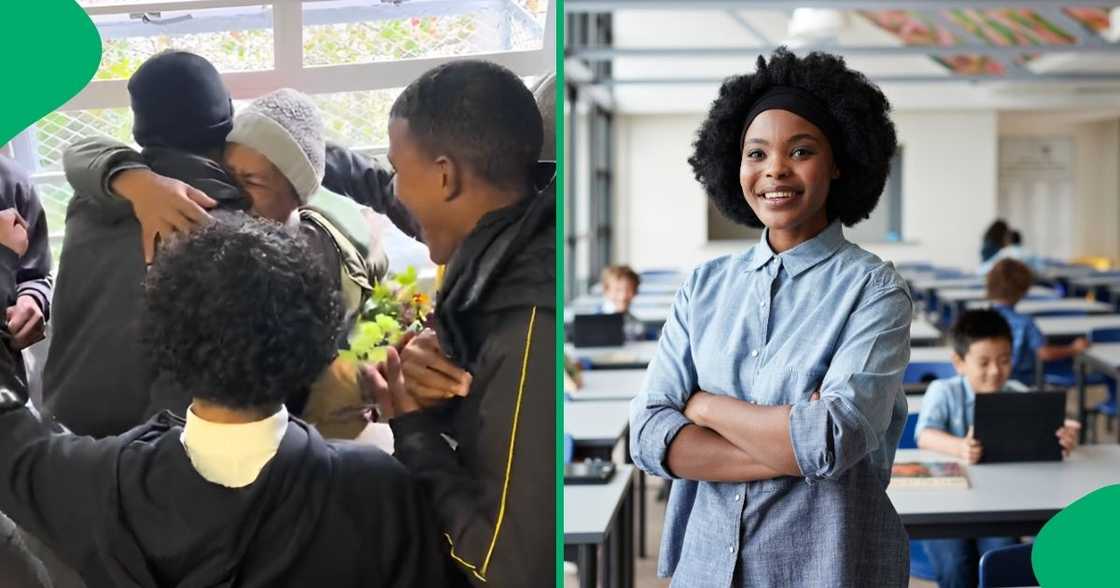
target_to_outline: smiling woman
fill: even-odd
[[[780,49],[768,61],[760,57],[756,73],[728,79],[699,132],[690,163],[713,203],[730,221],[764,229],[758,244],[744,252],[699,265],[678,293],[643,388],[631,407],[631,447],[635,463],[652,474],[675,479],[667,510],[659,574],[673,577],[674,585],[907,585],[907,537],[885,490],[907,410],[900,382],[908,359],[911,298],[895,268],[846,240],[841,227],[855,225],[875,208],[897,145],[888,103],[880,91],[837,57],[816,52],[802,59]],[[797,560],[789,558],[788,545],[799,543]]]

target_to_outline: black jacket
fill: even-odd
[[[47,412],[77,434],[100,436],[119,434],[143,422],[153,378],[139,333],[143,298],[142,283],[146,273],[141,244],[141,229],[129,201],[107,194],[101,170],[149,166],[158,173],[184,181],[201,190],[227,208],[246,208],[248,201],[220,166],[206,158],[169,148],[151,148],[138,155],[130,150],[104,151],[98,139],[76,141],[66,152],[67,178],[76,191],[67,208],[66,231],[59,264],[50,349],[44,371],[44,405]]]
[[[15,278],[18,286],[4,303],[10,306],[19,295],[30,295],[37,303],[45,318],[49,319],[53,284],[53,280],[50,274],[52,261],[46,215],[34,186],[27,174],[10,159],[0,156],[0,210],[15,208],[28,224],[29,247],[17,264]]]
[[[454,254],[436,303],[437,329],[444,352],[475,376],[468,396],[442,408],[414,412],[392,420],[397,458],[417,476],[430,496],[451,550],[450,556],[474,585],[513,587],[552,585],[555,577],[556,371],[555,201],[551,192],[527,196],[519,204],[487,214]],[[455,450],[440,434],[445,434],[457,443]]]

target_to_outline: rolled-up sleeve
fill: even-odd
[[[950,401],[948,387],[941,381],[931,382],[922,398],[922,405],[915,425],[914,436],[915,444],[923,429],[928,428],[950,433]]]
[[[665,478],[674,478],[666,463],[668,448],[679,431],[690,422],[682,412],[689,397],[698,387],[696,370],[691,353],[688,326],[689,291],[694,280],[690,279],[678,290],[671,312],[664,325],[655,355],[648,368],[642,390],[632,401],[630,415],[630,446],[632,460],[641,469],[653,475]]]
[[[799,468],[808,482],[835,478],[878,448],[890,423],[897,395],[901,392],[902,377],[909,359],[910,330],[912,303],[908,291],[901,284],[890,283],[877,287],[869,284],[863,299],[849,317],[821,386],[821,399],[817,401],[801,401],[792,406],[789,423],[791,441]]]

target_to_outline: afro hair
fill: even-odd
[[[884,94],[861,73],[848,69],[842,57],[814,51],[802,59],[784,48],[778,48],[768,61],[759,55],[756,73],[728,78],[721,87],[719,93],[698,133],[690,163],[698,180],[721,213],[734,222],[759,229],[764,225],[749,206],[743,194],[739,178],[742,150],[741,140],[746,117],[756,101],[774,86],[789,86],[799,88],[820,100],[836,123],[842,144],[831,146],[841,176],[831,182],[826,207],[829,222],[838,219],[849,227],[868,217],[877,204],[889,173],[890,162],[897,149],[896,132],[889,116],[890,106]]]
[[[170,240],[161,250],[145,279],[145,312],[143,336],[155,368],[191,394],[227,408],[244,409],[260,408],[283,401],[309,387],[335,357],[344,317],[338,291],[305,239],[296,231],[269,220],[253,218],[241,212],[215,212],[215,221],[187,235]]]

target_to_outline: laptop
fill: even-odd
[[[981,463],[1051,461],[1060,461],[1063,455],[1055,433],[1065,421],[1066,392],[1051,392],[1031,391],[1027,392],[1004,392],[976,395],[974,410],[974,437],[982,443]]]
[[[573,323],[573,344],[577,347],[614,347],[623,345],[625,341],[624,325],[625,315],[621,313],[614,314],[576,314]]]

